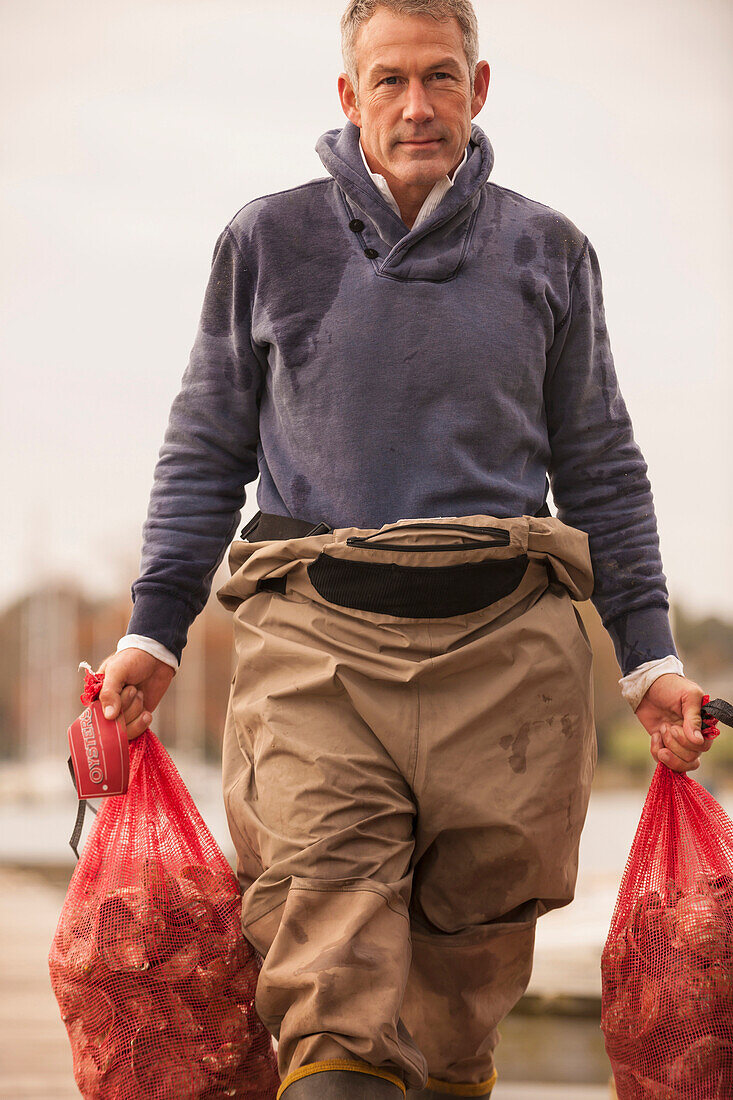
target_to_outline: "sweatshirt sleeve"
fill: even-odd
[[[180,659],[190,625],[206,603],[215,572],[233,536],[245,497],[245,486],[258,475],[259,403],[264,373],[251,343],[251,278],[232,233],[227,226],[217,240],[197,333],[180,391],[173,402],[154,477],[143,534],[140,574],[132,586],[133,612],[126,633],[147,636],[159,642]]]
[[[549,474],[558,519],[587,533],[595,580],[592,600],[613,642],[617,658],[624,675],[643,663],[677,653],[670,628],[668,591],[662,567],[656,518],[647,465],[634,436],[631,421],[618,383],[605,320],[600,269],[595,249],[586,237],[570,278],[570,302],[566,313],[558,326],[546,361],[545,400],[551,455]]]

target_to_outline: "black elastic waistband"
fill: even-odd
[[[306,520],[258,511],[241,531],[240,538],[251,542],[258,541],[283,540],[330,532],[333,528],[324,522]],[[552,517],[546,501],[535,514],[537,518]]]

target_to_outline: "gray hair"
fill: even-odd
[[[479,54],[477,18],[470,0],[350,0],[341,20],[342,50],[345,71],[358,95],[358,73],[355,55],[355,45],[359,30],[373,15],[378,7],[384,7],[398,15],[426,15],[438,20],[455,18],[462,30],[464,50],[468,64],[469,78],[473,80]]]

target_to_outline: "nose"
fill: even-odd
[[[421,80],[410,80],[406,92],[406,97],[403,109],[403,120],[422,123],[432,120],[434,113],[429,96]]]

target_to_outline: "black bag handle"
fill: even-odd
[[[82,831],[87,807],[95,816],[98,811],[87,799],[79,799],[76,817],[71,836],[69,840],[69,844],[78,862],[79,858],[78,846]],[[85,683],[84,692],[79,699],[86,705],[97,697],[104,676],[97,677],[87,662],[83,661],[79,665],[78,671],[85,670]],[[72,756],[70,755],[67,762],[72,782],[76,791],[77,784],[73,766]]]
[[[719,721],[730,727],[733,727],[733,705],[723,699],[717,698],[702,705],[701,710],[701,716],[703,720],[703,725],[706,721],[710,725],[716,725]]]
[[[98,810],[86,799],[80,799],[78,805],[77,813],[71,836],[69,840],[69,844],[78,861],[79,859],[78,846],[82,831],[87,807],[95,816]],[[77,788],[76,779],[74,772],[72,758],[70,754],[67,762],[72,781],[75,789]]]

